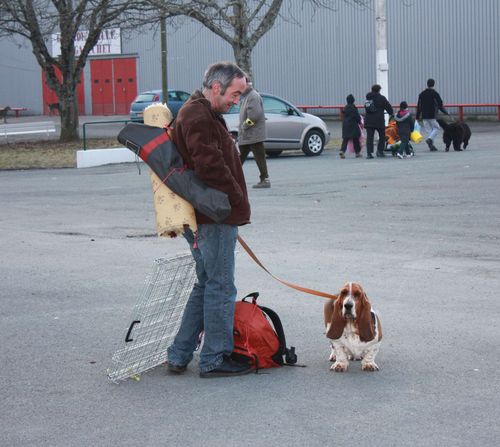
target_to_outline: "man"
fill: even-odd
[[[252,151],[260,174],[260,182],[252,186],[254,188],[269,188],[271,186],[268,175],[264,142],[266,138],[265,116],[262,99],[258,92],[255,91],[251,82],[247,80],[247,88],[243,94],[241,99],[239,133],[238,137],[241,163],[244,163],[250,151]]]
[[[448,115],[447,110],[443,107],[443,102],[438,92],[434,90],[435,83],[435,79],[427,79],[427,88],[419,94],[417,105],[416,118],[417,122],[423,119],[423,126],[427,134],[426,142],[431,152],[439,150],[434,146],[434,141],[439,131],[440,127],[436,119],[438,110],[441,110],[444,114]]]
[[[235,260],[234,252],[239,225],[250,224],[250,208],[243,171],[234,142],[221,115],[238,103],[241,95],[247,89],[245,74],[237,65],[229,62],[220,62],[209,66],[204,75],[202,91],[196,90],[178,114],[172,136],[185,163],[206,184],[227,194],[232,208],[229,216],[219,225],[196,210],[198,229],[195,235],[189,229],[184,233],[196,263],[197,280],[185,308],[180,328],[173,343],[168,349],[168,370],[172,373],[184,373],[198,344],[200,332],[204,331],[204,340],[200,355],[200,376],[204,378],[240,375],[252,371],[248,365],[233,361],[230,357],[233,347],[233,325],[236,291],[234,280]]]
[[[377,130],[378,136],[377,157],[385,157],[384,150],[386,142],[385,137],[385,125],[384,110],[391,116],[393,115],[393,109],[386,97],[380,94],[381,86],[377,84],[372,86],[371,91],[366,96],[365,110],[366,109],[364,124],[367,134],[366,146],[367,148],[367,159],[373,159],[373,155],[374,135]]]

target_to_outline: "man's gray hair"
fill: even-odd
[[[208,89],[212,88],[214,82],[219,82],[221,87],[221,94],[223,95],[228,87],[235,78],[247,78],[245,72],[239,68],[239,66],[231,62],[217,62],[209,66],[205,72],[203,80],[203,87]]]

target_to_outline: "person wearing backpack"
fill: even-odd
[[[367,134],[366,146],[367,150],[367,159],[373,159],[373,153],[374,137],[375,131],[377,131],[379,139],[376,153],[377,157],[385,157],[384,151],[385,145],[385,125],[384,112],[386,111],[391,116],[393,116],[393,109],[387,98],[380,93],[381,86],[377,84],[372,86],[371,91],[366,95],[365,108],[365,115],[364,124]]]
[[[340,152],[340,158],[345,158],[345,154],[349,140],[352,139],[356,158],[361,157],[361,150],[360,141],[361,131],[359,125],[361,121],[361,117],[354,103],[355,99],[353,95],[349,94],[346,99],[347,103],[343,111],[342,139],[343,139]]]

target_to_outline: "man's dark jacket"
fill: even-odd
[[[231,205],[231,214],[221,223],[235,225],[242,225],[250,222],[250,208],[244,175],[239,156],[234,141],[227,128],[223,117],[212,109],[209,101],[197,89],[180,110],[177,116],[172,134],[173,141],[187,166],[194,171],[197,177],[209,186],[227,194]],[[215,223],[209,218],[196,210],[197,224]]]
[[[385,129],[384,110],[391,116],[393,115],[393,109],[387,98],[378,92],[369,92],[366,96],[366,100],[373,100],[377,111],[371,113],[367,111],[365,115],[364,126],[366,128],[370,128]]]
[[[434,88],[428,88],[421,92],[418,98],[416,116],[416,120],[423,119],[436,119],[437,113],[439,109],[445,114],[449,114],[443,106],[443,102],[438,92],[435,91]]]

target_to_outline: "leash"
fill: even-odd
[[[253,252],[248,245],[243,239],[242,237],[238,235],[237,239],[240,244],[251,258],[267,273],[273,278],[286,286],[305,293],[317,296],[334,300],[337,299],[337,295],[334,295],[312,289],[300,286],[287,281],[281,279],[272,274],[261,262]]]

